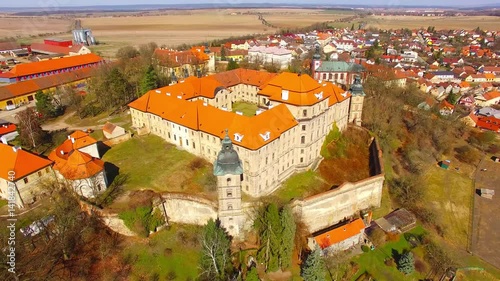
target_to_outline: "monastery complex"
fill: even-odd
[[[274,74],[255,70],[238,69],[203,77],[190,77],[169,86],[150,91],[129,104],[133,126],[141,134],[152,133],[185,150],[212,162],[216,159],[227,130],[228,135],[241,161],[243,172],[240,176],[242,191],[254,197],[264,196],[274,191],[289,177],[294,173],[315,167],[321,159],[320,149],[328,133],[335,124],[340,130],[344,130],[350,121],[360,125],[364,95],[360,78],[355,79],[349,90],[344,90],[331,82],[317,81],[305,74],[287,73]],[[239,112],[232,112],[232,104],[237,101],[244,101],[257,104],[259,108],[254,116],[248,117]]]

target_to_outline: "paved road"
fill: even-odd
[[[483,198],[476,193],[474,201],[473,232],[471,250],[473,254],[480,257],[500,269],[500,221],[499,217],[500,211],[500,163],[493,162],[490,158],[487,158],[480,163],[476,176],[476,190],[482,188],[486,188],[495,190],[495,194],[492,199]],[[487,171],[480,171],[485,168]]]

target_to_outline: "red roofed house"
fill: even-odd
[[[2,119],[0,119],[0,141],[5,144],[19,135],[17,132],[17,127],[16,125]]]
[[[74,56],[77,55],[89,54],[92,52],[86,46],[82,45],[66,46],[62,46],[43,43],[31,43],[31,49],[32,53],[35,53],[49,55]]]
[[[312,237],[308,239],[308,247],[312,250],[318,247],[326,254],[346,250],[357,245],[363,240],[365,225],[362,219],[359,218],[351,222],[345,222],[317,232],[312,234]]]
[[[163,71],[173,79],[171,80],[186,78],[190,76],[197,76],[198,69],[202,73],[211,72],[215,72],[215,54],[210,52],[208,48],[202,47],[194,47],[189,50],[182,51],[163,49],[156,49],[154,53],[154,57],[158,62]]]
[[[444,116],[448,116],[452,114],[453,114],[454,110],[454,106],[445,100],[443,100],[439,105],[439,113]]]
[[[476,124],[476,127],[485,130],[487,130],[495,132],[500,133],[500,119],[498,119],[493,116],[478,116]]]
[[[0,162],[0,197],[13,202],[21,209],[26,204],[34,202],[40,191],[38,185],[41,179],[53,177],[53,172],[51,168],[52,161],[23,150],[19,147],[15,147],[0,143],[0,154],[2,158]]]
[[[73,188],[78,195],[89,198],[92,198],[105,191],[108,184],[103,161],[98,158],[99,154],[97,148],[97,141],[82,131],[77,131],[68,136],[68,139],[50,153],[49,157],[54,163],[54,169],[59,177],[66,180]]]

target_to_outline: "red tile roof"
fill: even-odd
[[[13,132],[17,130],[17,126],[14,124],[3,124],[5,125],[0,125],[0,136]]]
[[[187,64],[197,65],[205,62],[209,59],[208,55],[204,53],[205,47],[194,47],[189,50],[183,51],[172,50],[160,49],[155,49],[154,55],[160,62],[162,64],[170,67],[179,66]]]
[[[496,99],[494,98],[499,98],[500,96],[500,92],[496,91],[493,91],[483,94],[483,97],[487,100]]]
[[[476,124],[476,127],[487,130],[490,130],[496,132],[500,132],[500,119],[498,119],[493,116],[478,116]]]
[[[365,228],[364,222],[359,218],[354,221],[338,227],[326,232],[324,232],[318,235],[314,236],[316,243],[323,249],[324,249],[341,242],[347,239],[357,235],[361,233]]]
[[[9,172],[13,170],[15,174],[14,178],[14,182],[26,176],[36,172],[42,169],[51,165],[52,161],[49,160],[21,149],[14,151],[14,147],[0,143],[0,155],[2,156],[2,160],[0,162],[0,178],[7,180],[9,180]]]

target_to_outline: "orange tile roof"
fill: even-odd
[[[48,60],[36,62],[19,64],[13,67],[13,68],[10,72],[14,77],[18,77],[53,71],[67,68],[101,62],[103,59],[99,56],[95,54],[86,54],[84,55],[80,55],[55,59]]]
[[[330,82],[324,82],[321,84],[306,74],[300,75],[292,73],[284,72],[270,80],[259,92],[259,94],[266,96],[271,100],[294,105],[303,106],[312,105],[331,97],[333,93],[336,97],[329,99],[329,106],[337,102],[345,99],[350,96],[346,93],[345,97],[341,96],[342,90]],[[282,91],[288,91],[288,98],[283,99]]]
[[[478,116],[478,120],[476,122],[476,127],[483,129],[490,130],[496,132],[500,132],[500,119],[498,119],[493,116]]]
[[[0,87],[0,100],[4,100],[33,93],[35,93],[39,90],[43,90],[81,80],[91,77],[92,72],[92,68],[83,68],[85,69],[80,69],[69,72],[62,73],[19,82],[7,85]]]
[[[240,84],[246,84],[254,86],[260,87],[264,85],[271,79],[278,74],[273,73],[269,73],[264,71],[260,71],[240,68],[234,70],[218,73],[212,76],[216,79],[226,87],[234,86]]]
[[[33,43],[32,42],[31,47],[32,52],[42,53],[47,54],[61,54],[68,55],[70,51],[70,47],[63,46],[51,45],[43,43]]]
[[[345,240],[361,233],[365,228],[364,222],[359,218],[354,221],[317,235],[313,237],[322,250]]]
[[[279,105],[258,115],[252,117],[242,116],[232,112],[221,110],[209,105],[205,105],[202,101],[189,101],[158,93],[153,90],[147,93],[135,101],[129,104],[130,107],[146,112],[149,112],[162,118],[189,128],[193,130],[201,131],[221,138],[225,135],[224,130],[228,128],[231,137],[235,143],[249,149],[255,150],[261,147],[277,138],[284,132],[299,124],[285,105]],[[240,142],[236,142],[233,135],[237,133],[244,136]],[[265,140],[260,134],[264,135],[269,131],[269,139]]]
[[[208,55],[204,53],[205,47],[194,47],[189,50],[183,51],[172,50],[162,49],[157,49],[154,51],[154,55],[162,64],[170,66],[179,66],[187,64],[192,64],[196,65],[205,62],[210,59]]]
[[[494,98],[499,98],[500,96],[500,92],[496,91],[493,91],[483,94],[483,97],[487,100],[496,99]]]
[[[76,131],[69,135],[67,140],[66,140],[54,150],[50,154],[48,158],[55,162],[54,169],[60,172],[66,179],[75,180],[88,178],[98,173],[104,169],[104,163],[101,159],[94,158],[86,153],[80,152],[79,149],[98,142],[86,133],[82,131]]]
[[[16,153],[12,146],[6,145],[0,142],[0,155],[2,156],[2,160],[0,162],[0,178],[8,180],[9,171],[14,171],[15,175],[14,182],[26,176],[36,172],[42,169],[51,165],[52,161],[49,160],[21,149],[18,149]]]
[[[60,160],[58,165],[53,167],[57,170],[67,179],[72,180],[84,179],[89,178],[104,170],[104,163],[102,160],[92,157],[86,153],[81,152],[78,150],[74,150],[69,153],[67,160]]]

